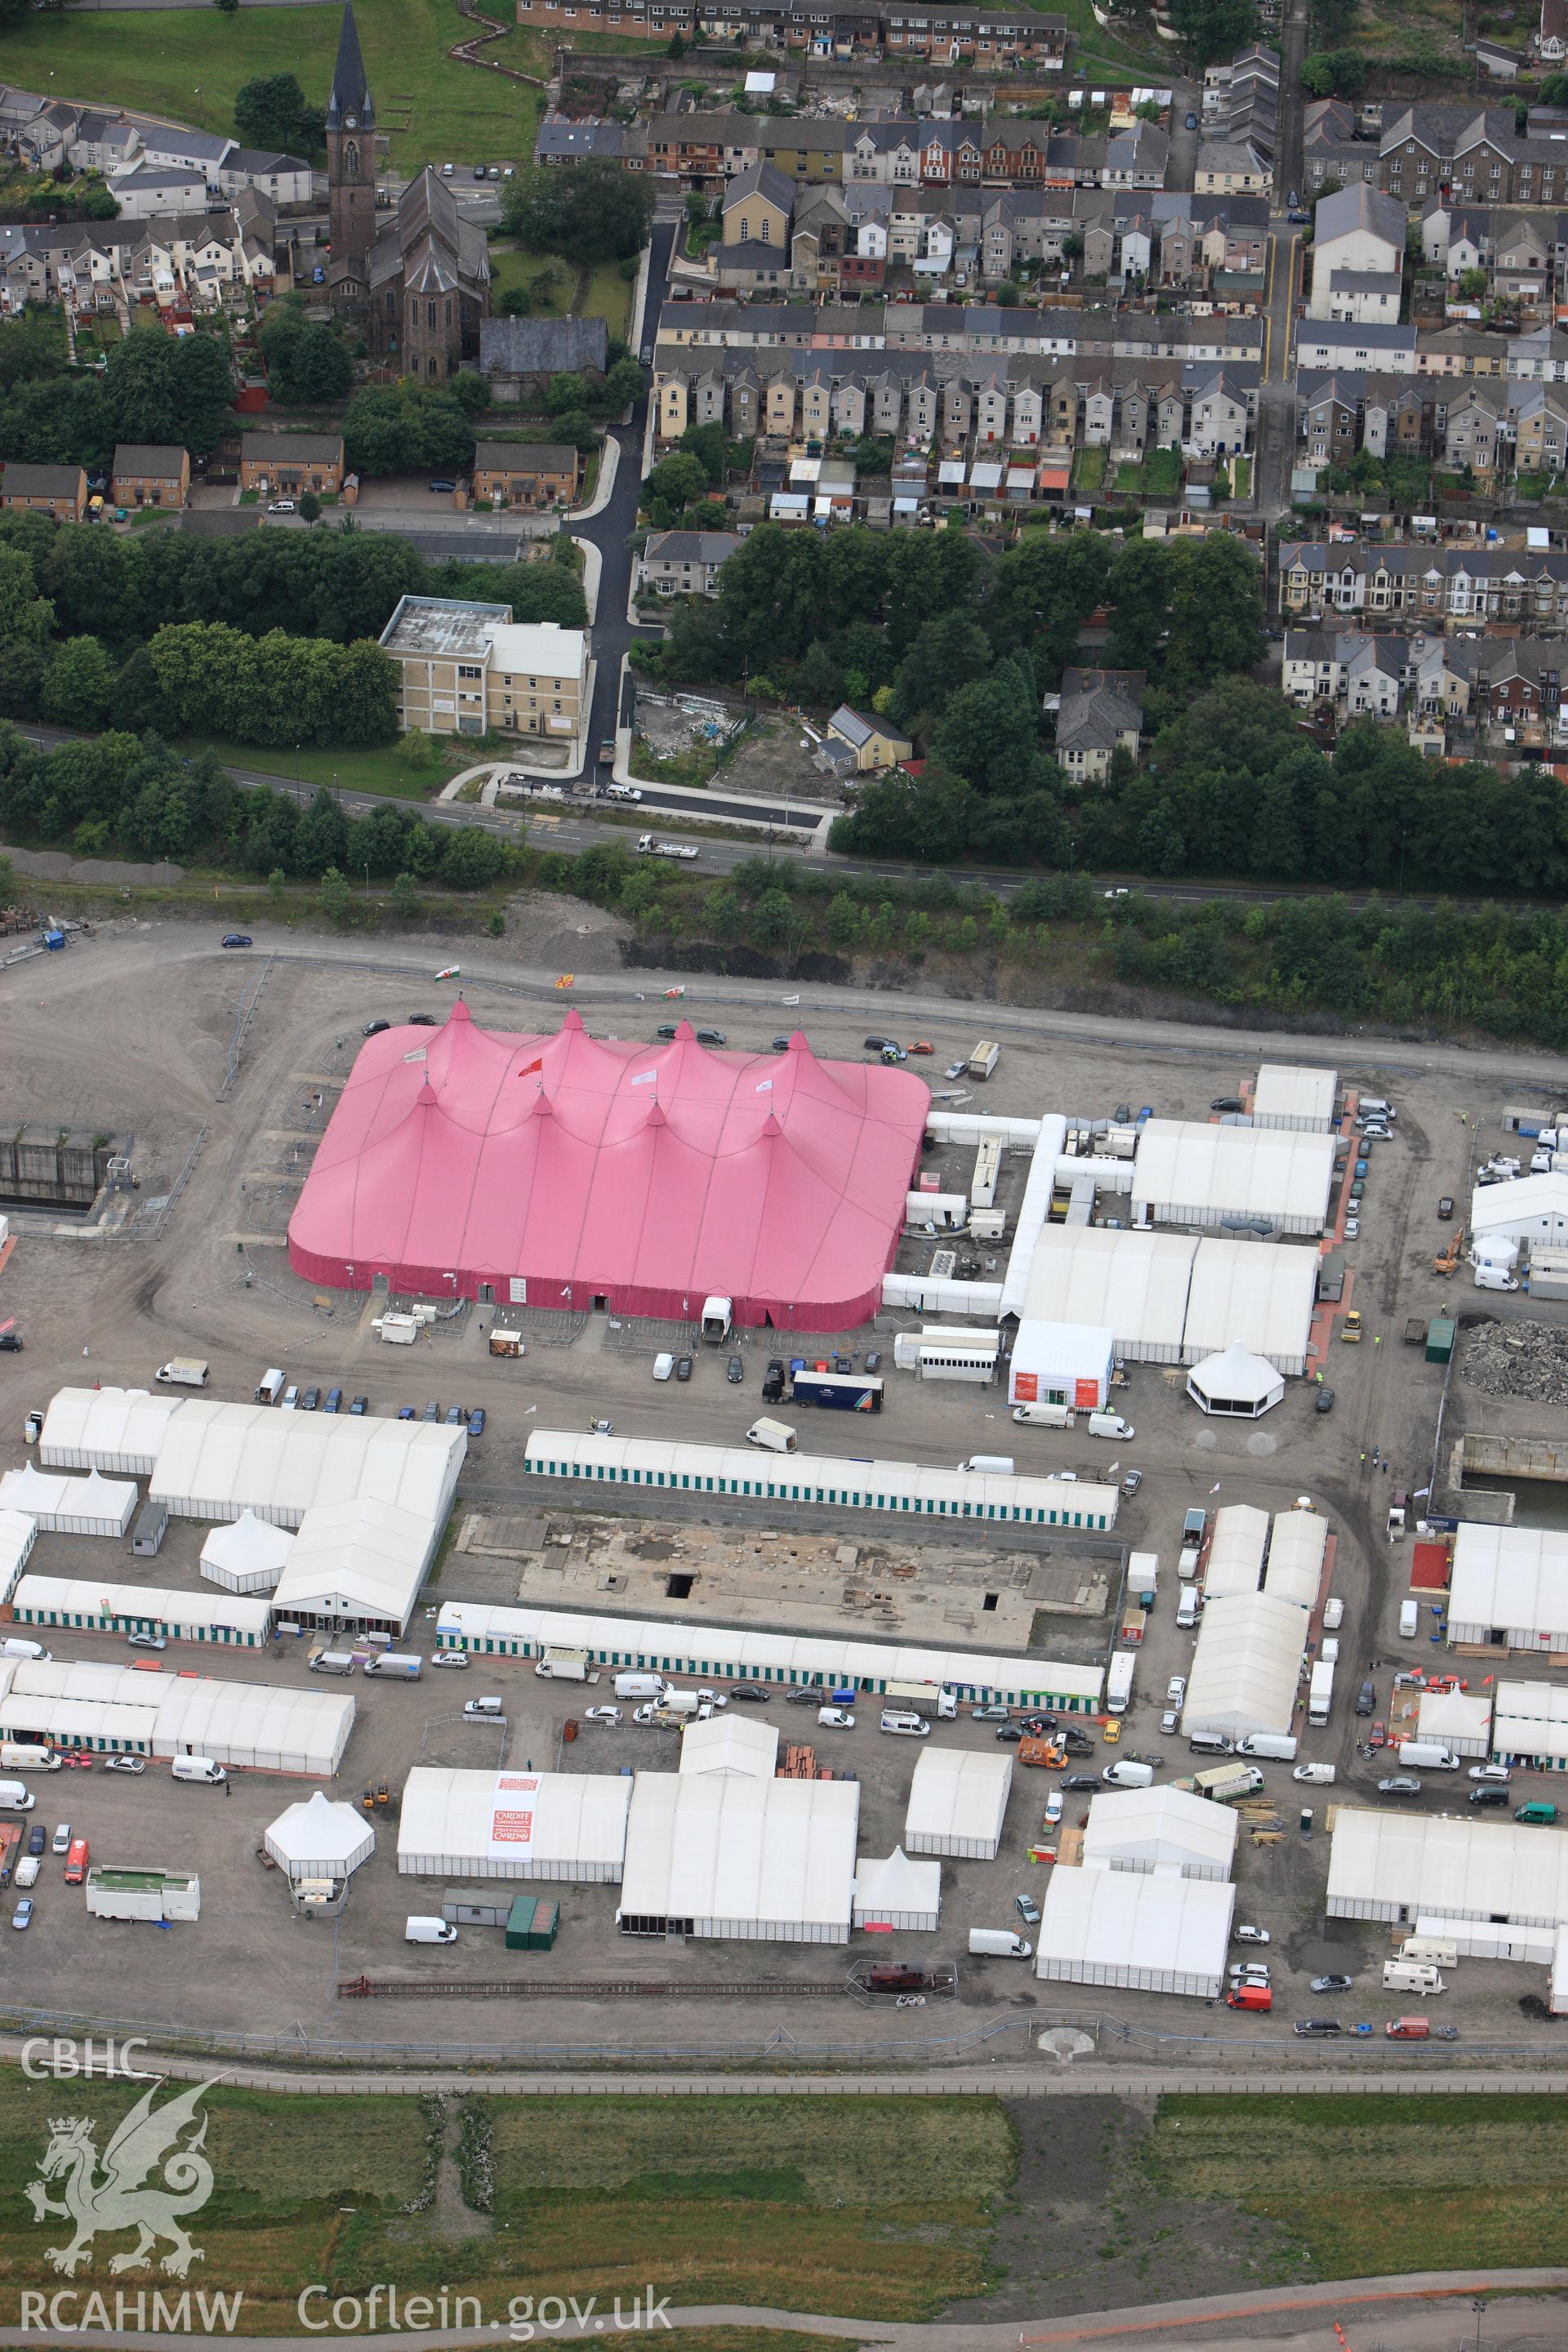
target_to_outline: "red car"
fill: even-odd
[[[1374,1750],[1384,1748],[1388,1743],[1387,1727],[1382,1720],[1374,1720],[1371,1726],[1368,1739],[1369,1746]]]

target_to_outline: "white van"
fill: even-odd
[[[637,1700],[662,1697],[667,1686],[665,1679],[657,1673],[628,1671],[616,1674],[614,1680],[615,1695],[618,1700]]]
[[[1419,1605],[1415,1600],[1407,1600],[1400,1605],[1398,1626],[1400,1638],[1412,1641],[1417,1634],[1419,1620]]]
[[[210,1758],[195,1755],[175,1756],[172,1764],[172,1773],[174,1780],[213,1785],[223,1783],[227,1778],[225,1769]]]
[[[1236,1743],[1236,1753],[1254,1759],[1291,1761],[1297,1757],[1299,1742],[1295,1735],[1258,1732],[1242,1736]]]
[[[1074,1417],[1073,1408],[1064,1403],[1037,1402],[1022,1404],[1013,1408],[1012,1420],[1020,1425],[1039,1425],[1059,1428],[1071,1427]]]
[[[796,1433],[793,1427],[763,1415],[746,1433],[747,1444],[780,1454],[789,1454],[796,1450]]]
[[[8,1636],[0,1640],[0,1658],[35,1664],[50,1662],[52,1654],[42,1644],[30,1639],[17,1636]]]
[[[258,1404],[274,1405],[278,1403],[287,1385],[286,1375],[280,1368],[268,1369],[255,1391],[254,1400]]]
[[[1325,1603],[1322,1621],[1324,1632],[1336,1633],[1342,1625],[1344,1614],[1344,1602],[1341,1598],[1331,1596]]]
[[[1015,1457],[979,1454],[968,1457],[957,1466],[962,1473],[1006,1476],[1011,1477],[1016,1474]]]
[[[1024,1959],[1032,1958],[1032,1947],[1027,1939],[1007,1929],[974,1927],[968,1932],[968,1951],[973,1956],[1009,1957]]]
[[[1108,1410],[1089,1413],[1086,1428],[1090,1435],[1105,1439],[1129,1441],[1135,1437],[1135,1428],[1119,1413]]]
[[[26,1770],[57,1771],[64,1768],[61,1757],[48,1747],[24,1743],[0,1745],[0,1769],[9,1772]]]
[[[1198,1589],[1194,1583],[1183,1583],[1179,1589],[1178,1603],[1175,1622],[1179,1629],[1189,1630],[1196,1624],[1198,1613]]]
[[[405,1919],[405,1940],[411,1943],[449,1945],[458,1941],[458,1927],[441,1917],[428,1915],[410,1915]]]
[[[1143,1762],[1125,1759],[1119,1759],[1102,1769],[1100,1776],[1102,1783],[1110,1788],[1147,1788],[1154,1780],[1154,1767]]]
[[[1385,1960],[1383,1970],[1383,1989],[1386,1990],[1401,1990],[1423,1994],[1439,1994],[1446,1990],[1445,1981],[1437,1967],[1432,1963],[1401,1959]]]
[[[1402,1740],[1398,1745],[1398,1760],[1402,1768],[1436,1770],[1458,1770],[1461,1759],[1456,1750],[1443,1743],[1430,1740]]]
[[[880,1717],[879,1728],[882,1732],[895,1735],[920,1738],[929,1736],[930,1725],[922,1717],[911,1711],[897,1710],[884,1710]]]
[[[1336,1767],[1327,1762],[1307,1762],[1295,1767],[1292,1778],[1299,1782],[1314,1785],[1332,1785],[1336,1779]]]
[[[652,1376],[656,1381],[668,1381],[673,1376],[675,1361],[673,1354],[668,1351],[661,1351],[655,1358]]]
[[[1198,1730],[1191,1734],[1188,1740],[1189,1748],[1194,1752],[1220,1755],[1230,1755],[1236,1752],[1235,1745],[1226,1734],[1213,1730]]]
[[[34,1810],[36,1799],[19,1780],[0,1780],[0,1811],[19,1812]]]

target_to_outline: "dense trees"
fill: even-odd
[[[235,121],[242,142],[259,150],[289,152],[305,157],[321,152],[324,146],[323,110],[310,106],[295,75],[285,72],[254,79],[240,88],[235,101]]]
[[[368,640],[345,646],[275,630],[257,639],[222,624],[188,623],[163,627],[154,635],[147,649],[155,685],[172,731],[221,736],[262,745],[310,744],[358,747],[390,741],[396,736],[397,669],[391,657]]]
[[[92,856],[111,853],[188,863],[205,858],[268,878],[323,881],[330,872],[389,883],[395,909],[415,913],[420,879],[467,891],[507,878],[518,870],[523,852],[475,827],[432,827],[416,810],[388,805],[362,819],[349,818],[325,789],[302,809],[288,792],[238,789],[209,751],[186,761],[154,735],[111,732],[41,755],[13,728],[0,723],[0,824]]]
[[[118,536],[93,525],[55,526],[43,516],[24,513],[0,516],[0,681],[7,645],[91,634],[122,658],[165,623],[217,622],[256,637],[279,629],[341,643],[378,636],[403,594],[468,595],[510,604],[520,620],[549,620],[581,627],[587,614],[576,574],[557,563],[430,563],[397,535],[348,530],[264,530],[215,542],[165,530]],[[25,626],[13,617],[16,603],[45,608]]]
[[[423,389],[407,378],[395,386],[363,388],[348,404],[343,425],[346,461],[351,469],[371,477],[434,468],[447,474],[469,468],[475,446],[469,396],[458,390],[466,380],[460,375],[439,388]],[[487,398],[483,378],[473,379]]]
[[[272,400],[285,405],[341,400],[348,396],[353,382],[353,365],[346,345],[333,326],[307,320],[302,297],[291,295],[268,308],[258,327],[257,339],[267,362],[268,393]]]
[[[1171,0],[1170,18],[1184,49],[1199,68],[1218,58],[1229,57],[1255,37],[1256,24],[1252,0]]]
[[[227,348],[220,334],[204,331],[178,339],[155,327],[137,328],[110,349],[104,377],[66,377],[63,348],[50,352],[37,322],[26,319],[0,325],[0,445],[8,456],[31,463],[79,463],[95,468],[108,464],[116,442],[183,443],[196,456],[216,448],[233,387]]]
[[[532,166],[521,171],[504,191],[501,201],[504,225],[531,251],[557,254],[580,264],[630,257],[647,241],[655,194],[650,176],[626,171],[611,160],[594,158],[563,170]]]

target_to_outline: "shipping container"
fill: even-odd
[[[548,1950],[552,1948],[558,1929],[559,1906],[558,1901],[530,1895],[517,1895],[510,1905],[505,1923],[505,1948],[509,1950]]]
[[[525,1353],[525,1345],[521,1333],[496,1328],[491,1330],[489,1337],[489,1352],[492,1357],[519,1358]]]
[[[795,1374],[791,1386],[791,1402],[795,1404],[879,1414],[882,1409],[883,1383],[880,1377],[827,1372],[804,1371]]]

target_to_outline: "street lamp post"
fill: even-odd
[[[1477,2317],[1476,2343],[1477,2352],[1480,2352],[1481,2340],[1481,2318],[1488,2307],[1486,2299],[1479,2297],[1472,2300],[1471,2307]]]
[[[367,903],[370,898],[370,866],[367,860],[364,865],[365,885],[365,893]]]

